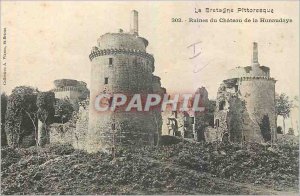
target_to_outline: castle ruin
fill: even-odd
[[[135,146],[154,145],[158,143],[160,135],[170,135],[202,141],[228,141],[240,143],[245,141],[266,142],[276,140],[275,87],[276,80],[270,76],[270,69],[265,66],[261,66],[258,61],[258,48],[257,43],[253,43],[253,52],[251,66],[240,67],[230,70],[226,78],[219,87],[216,101],[209,100],[207,91],[204,86],[196,90],[196,94],[200,94],[200,105],[207,109],[203,112],[164,111],[163,113],[158,109],[144,112],[119,110],[100,112],[95,109],[96,97],[102,94],[112,95],[120,93],[129,97],[135,94],[145,95],[150,94],[157,94],[162,95],[166,94],[166,89],[161,87],[160,77],[154,75],[154,57],[146,51],[149,42],[138,34],[138,11],[132,10],[131,15],[130,32],[125,32],[121,29],[116,33],[108,33],[101,35],[89,56],[91,63],[91,76],[90,99],[79,103],[78,118],[72,133],[66,135],[62,134],[54,128],[50,135],[50,141],[66,143],[70,143],[76,148],[84,149],[89,152],[106,151],[114,151],[119,146]],[[86,88],[86,83],[69,80],[56,80],[55,85],[55,96],[60,99],[68,97],[72,100],[78,100],[82,93],[80,89]],[[193,98],[189,101],[193,102]]]
[[[253,43],[253,52],[251,66],[239,67],[229,71],[227,78],[223,82],[218,89],[215,116],[214,128],[207,128],[205,132],[207,142],[210,141],[218,140],[222,141],[227,140],[234,142],[252,141],[261,142],[274,141],[276,138],[276,125],[275,102],[275,84],[276,80],[270,76],[270,71],[269,67],[261,66],[258,61],[258,47],[257,43]]]
[[[198,141],[202,140],[199,138],[204,138],[203,134],[206,122],[204,122],[205,114],[206,116],[207,111],[182,111],[181,112],[179,108],[175,111],[166,111],[162,112],[163,119],[163,123],[162,130],[163,135],[168,135],[192,139]],[[196,105],[207,108],[209,100],[208,97],[208,93],[205,87],[201,87],[196,90],[195,94],[200,94],[200,99]],[[194,96],[189,101],[189,107],[191,107],[194,101]],[[182,104],[183,99],[178,103]]]

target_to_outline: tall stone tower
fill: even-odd
[[[267,128],[262,124],[266,123],[265,120],[268,119],[271,133],[271,137],[276,138],[276,125],[275,102],[275,86],[276,80],[270,77],[270,71],[269,67],[264,66],[260,66],[258,59],[258,48],[257,43],[253,42],[253,48],[252,63],[251,68],[245,68],[245,74],[240,78],[240,82],[239,89],[242,97],[246,103],[246,108],[251,119],[254,123],[255,127],[250,133],[245,132],[245,137],[249,138],[252,134],[253,139],[255,135],[260,136],[261,141],[265,141],[266,139],[263,132],[267,130],[261,130]]]
[[[276,126],[275,103],[275,86],[276,80],[270,77],[270,71],[269,67],[261,66],[258,61],[258,45],[254,41],[253,46],[253,51],[252,55],[251,66],[239,67],[229,71],[226,81],[224,80],[219,89],[217,97],[217,106],[215,116],[215,127],[222,133],[219,137],[229,136],[230,141],[251,141],[262,142],[269,141],[276,138]]]
[[[130,112],[120,111],[110,112],[112,111],[100,112],[95,110],[95,99],[97,95],[105,93],[113,94],[120,93],[127,95],[138,94],[144,94],[153,93],[159,91],[160,86],[159,77],[153,75],[154,67],[154,59],[152,55],[147,53],[146,49],[148,42],[146,39],[139,36],[138,27],[138,12],[134,10],[131,13],[130,29],[128,33],[124,32],[121,28],[118,33],[107,33],[101,36],[97,41],[97,46],[93,47],[89,57],[91,61],[91,84],[90,95],[89,124],[87,138],[87,151],[92,152],[103,150],[113,150],[117,146],[136,145],[153,145],[159,133],[156,119],[158,114],[153,115],[153,112]]]

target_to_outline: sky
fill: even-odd
[[[204,86],[208,91],[210,98],[215,99],[219,85],[225,77],[228,70],[238,66],[249,66],[251,62],[252,42],[258,42],[260,64],[270,67],[272,77],[277,80],[276,87],[277,94],[283,92],[292,97],[299,95],[299,2],[264,1],[248,2],[218,2],[214,1],[204,2],[137,2],[133,1],[125,2],[101,2],[67,1],[59,2],[17,1],[11,2],[1,1],[1,34],[6,27],[7,35],[6,85],[1,84],[1,90],[9,94],[13,88],[19,85],[29,85],[45,91],[54,88],[53,80],[57,79],[66,78],[81,80],[90,84],[90,68],[91,64],[88,57],[93,46],[95,46],[100,35],[109,32],[117,32],[119,28],[129,32],[130,12],[133,8],[139,12],[139,35],[149,40],[147,52],[153,54],[155,59],[155,74],[161,77],[162,85],[170,92],[195,92],[197,88]],[[184,19],[195,18],[251,18],[255,17],[276,18],[291,18],[293,23],[236,23],[172,23],[171,18],[180,18]],[[274,8],[274,14],[233,13],[229,14],[217,13],[195,13],[194,8],[208,8]],[[195,49],[200,55],[192,59],[194,51],[190,44],[198,43]]]

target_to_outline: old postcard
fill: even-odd
[[[122,195],[216,195],[299,195],[299,1],[92,1],[43,1],[33,0],[21,1],[0,1],[1,10],[1,194],[6,195]]]

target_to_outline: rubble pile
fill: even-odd
[[[129,194],[254,194],[258,192],[234,182],[242,182],[251,183],[256,186],[265,185],[272,187],[291,187],[297,190],[298,180],[298,148],[294,146],[281,146],[271,147],[258,145],[254,146],[249,145],[242,147],[231,144],[201,144],[185,142],[171,145],[155,147],[146,147],[138,149],[118,149],[115,159],[111,154],[101,153],[89,154],[83,151],[75,150],[69,145],[50,145],[43,148],[30,147],[21,149],[1,148],[2,158],[1,171],[1,194]]]
[[[299,179],[299,144],[292,144],[264,145],[256,143],[247,143],[242,146],[240,144],[220,143],[208,143],[202,144],[196,143],[180,142],[182,143],[162,147],[153,151],[146,148],[143,150],[138,149],[139,153],[144,153],[143,156],[155,158],[154,159],[172,163],[190,170],[209,173],[216,177],[233,181],[262,185],[278,190],[283,190],[291,187],[297,189],[298,189]]]

